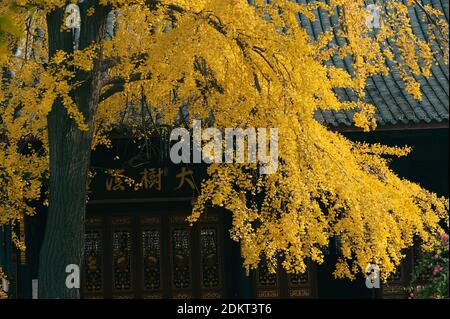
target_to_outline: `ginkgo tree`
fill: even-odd
[[[5,44],[6,43],[5,39],[8,35],[12,35],[19,36],[18,30],[19,30],[12,20],[12,16],[11,12],[14,8],[12,3],[8,2],[0,6],[0,53],[3,54],[6,47]]]
[[[384,8],[379,29],[371,29],[365,3],[361,0],[304,1],[220,0],[135,0],[17,1],[13,19],[25,31],[22,37],[6,36],[10,54],[3,54],[0,97],[0,225],[14,224],[35,211],[32,201],[40,200],[49,204],[45,239],[41,250],[39,273],[39,297],[44,298],[77,298],[79,293],[65,287],[67,264],[82,264],[87,183],[89,178],[91,151],[100,145],[111,146],[110,132],[125,123],[130,137],[137,140],[148,138],[148,119],[157,114],[160,125],[189,125],[189,119],[202,119],[220,129],[258,127],[279,128],[279,168],[277,174],[257,175],[258,164],[211,164],[208,170],[209,176],[203,183],[189,222],[194,223],[209,206],[222,206],[233,215],[232,238],[241,243],[244,268],[255,269],[263,259],[273,271],[279,259],[288,272],[304,273],[309,259],[320,264],[324,259],[323,249],[332,237],[339,236],[343,254],[336,266],[335,276],[352,278],[372,263],[381,267],[384,279],[393,273],[416,237],[426,248],[441,230],[440,222],[448,220],[448,201],[398,176],[388,168],[393,156],[406,156],[411,149],[354,143],[316,121],[313,114],[319,109],[339,110],[356,109],[355,124],[368,131],[376,127],[374,107],[364,100],[367,77],[388,72],[387,60],[394,62],[405,84],[406,91],[418,100],[422,97],[417,76],[428,76],[435,59],[448,60],[448,48],[444,40],[449,29],[442,12],[414,1],[385,0],[380,3]],[[339,17],[339,23],[312,39],[298,21],[301,16],[314,20],[319,10]],[[425,40],[414,35],[408,15],[408,6],[419,6],[428,22],[430,36]],[[328,64],[332,56],[353,60],[351,71]],[[357,98],[345,101],[335,93],[340,88],[352,90]],[[43,184],[49,184],[48,196],[42,193]],[[336,35],[343,40],[340,46],[333,40]],[[16,237],[17,246],[25,249]]]

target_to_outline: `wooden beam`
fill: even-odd
[[[446,120],[442,122],[421,123],[401,124],[394,124],[380,125],[376,128],[375,132],[388,131],[407,131],[416,130],[439,129],[449,129],[449,122],[450,121]],[[344,133],[349,132],[359,132],[364,133],[363,129],[353,126],[348,126],[342,125],[335,127],[328,127],[333,131]]]
[[[171,198],[165,197],[163,198],[149,198],[131,199],[133,198],[127,199],[112,199],[96,200],[92,200],[88,202],[88,205],[96,205],[117,204],[136,204],[149,203],[180,202],[184,202],[193,203],[195,199],[194,197],[175,197]]]

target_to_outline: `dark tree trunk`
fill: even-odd
[[[66,284],[66,266],[75,264],[82,268],[83,260],[85,212],[87,184],[90,161],[94,122],[101,88],[99,66],[101,59],[101,49],[99,49],[97,59],[94,64],[94,69],[90,72],[77,71],[76,81],[83,81],[81,86],[71,91],[71,96],[82,113],[89,128],[89,131],[81,131],[73,120],[69,117],[61,101],[56,101],[48,117],[48,129],[50,164],[49,206],[45,236],[44,242],[40,254],[39,277],[39,298],[49,299],[58,298],[64,299],[79,298],[79,289],[67,289]],[[104,38],[108,8],[97,5],[98,1],[90,1],[80,3],[81,19],[81,33],[79,46],[80,50],[87,47],[93,43],[99,43]],[[64,9],[57,9],[49,14],[47,18],[49,49],[50,58],[59,50],[71,53],[73,49],[72,33],[61,31],[61,25],[64,19]],[[87,9],[95,7],[95,14],[87,16]]]

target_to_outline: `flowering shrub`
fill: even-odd
[[[7,295],[6,292],[4,292],[2,284],[3,279],[6,279],[6,277],[1,267],[0,268],[0,299],[7,299]]]
[[[415,269],[413,273],[410,291],[410,299],[449,299],[449,234],[441,234],[436,248],[434,252],[429,252],[424,254]]]

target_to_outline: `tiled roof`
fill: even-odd
[[[418,78],[422,86],[423,100],[417,101],[405,91],[404,85],[400,78],[399,72],[392,67],[388,76],[378,75],[368,79],[367,91],[367,102],[374,104],[377,109],[376,117],[380,126],[420,125],[444,123],[448,125],[449,113],[449,68],[440,58],[437,65],[433,66],[431,78],[422,77]],[[329,27],[338,24],[338,15],[329,16],[323,9],[317,9],[318,18],[313,22],[302,16],[298,17],[301,24],[311,36],[315,37]],[[353,118],[355,111],[339,111],[321,110],[316,113],[317,120],[332,127],[353,127]],[[426,38],[425,27],[419,18],[421,14],[416,8],[410,8],[410,16],[415,34],[419,37]],[[434,7],[445,12],[445,16],[448,22],[449,16],[449,0],[421,0],[425,4],[430,4]],[[341,59],[335,56],[330,63],[338,67],[351,71],[352,63],[347,59]],[[355,100],[356,96],[352,91],[340,89],[336,92],[345,100]],[[342,41],[335,32],[334,43],[342,45]],[[306,3],[313,2],[313,0],[297,0],[298,3]],[[374,0],[367,0],[366,5],[373,4]]]

